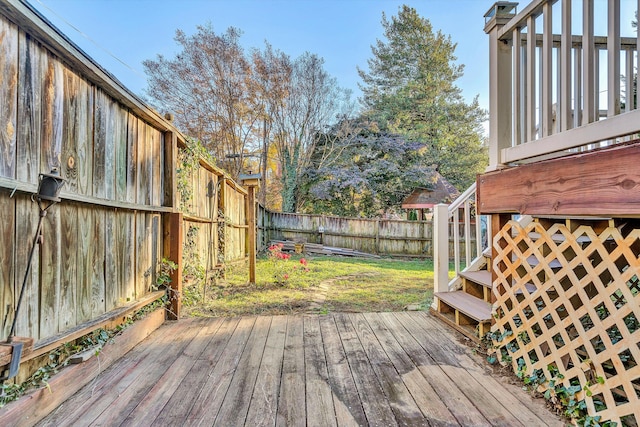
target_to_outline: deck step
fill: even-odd
[[[433,294],[437,302],[437,309],[431,308],[432,314],[439,318],[468,337],[477,342],[490,330],[491,318],[491,304],[462,291],[456,291],[452,292],[442,292]]]
[[[460,276],[464,278],[472,281],[475,283],[488,288],[492,287],[491,273],[486,270],[480,270],[478,271],[464,271],[459,273]]]
[[[445,304],[451,308],[456,310],[462,313],[478,322],[485,322],[491,320],[491,305],[479,298],[477,298],[462,291],[456,291],[452,292],[441,292],[433,294],[439,299],[440,302]]]

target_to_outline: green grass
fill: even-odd
[[[398,311],[410,304],[421,304],[424,308],[430,304],[433,290],[433,263],[429,260],[413,261],[389,259],[364,259],[340,257],[305,257],[308,261],[308,271],[304,271],[299,257],[294,256],[288,260],[257,259],[256,285],[248,285],[248,271],[246,267],[229,267],[225,279],[218,279],[204,290],[202,286],[185,287],[184,309],[186,316],[226,316],[268,314],[293,314],[309,312],[309,304],[320,291],[319,286],[324,283],[327,288],[324,302],[312,312],[325,313],[335,311],[360,312]],[[285,283],[274,283],[274,276],[277,272],[281,278],[283,274],[289,274]]]

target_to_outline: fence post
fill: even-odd
[[[445,204],[438,204],[434,207],[433,224],[433,239],[434,279],[434,292],[448,292],[449,243],[448,226],[448,206]],[[433,308],[436,309],[436,302],[434,298]]]
[[[375,228],[375,253],[378,254],[380,253],[380,219],[378,218],[376,219]]]
[[[170,320],[178,320],[180,316],[181,306],[183,260],[182,262],[183,242],[183,215],[180,211],[176,213],[168,213],[163,216],[163,222],[164,236],[163,247],[164,257],[172,261],[177,264],[177,268],[170,273],[169,305],[170,305],[167,317]]]

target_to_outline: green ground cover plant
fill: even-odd
[[[281,251],[277,250],[257,259],[256,285],[247,284],[248,275],[246,266],[229,267],[224,278],[213,280],[198,289],[184,289],[186,295],[197,295],[197,298],[189,297],[184,307],[185,316],[217,316],[295,314],[311,312],[325,313],[335,311],[359,312],[400,311],[410,304],[426,309],[431,302],[433,290],[433,262],[429,260],[368,259],[330,256],[311,257],[293,254],[279,255]],[[312,302],[319,297],[321,301],[313,306]]]

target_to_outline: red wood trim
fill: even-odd
[[[596,216],[640,216],[640,144],[636,141],[631,144],[604,149],[592,152],[535,163],[487,173],[478,177],[477,194],[480,214],[505,213],[514,213],[539,215]]]
[[[170,274],[171,280],[169,292],[169,298],[170,308],[167,317],[170,320],[176,320],[180,318],[182,287],[182,276],[183,264],[182,260],[183,242],[183,213],[172,213],[164,215],[163,222],[164,233],[163,246],[164,257],[176,263],[179,266]]]

